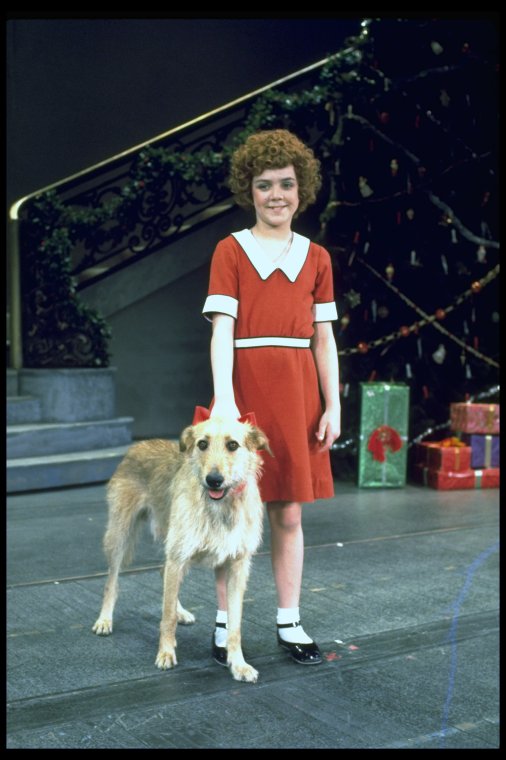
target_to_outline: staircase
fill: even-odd
[[[17,370],[7,369],[7,493],[41,490],[103,482],[109,479],[132,441],[131,427],[133,418],[114,416],[114,370]]]

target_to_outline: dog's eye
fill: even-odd
[[[208,442],[205,440],[201,440],[197,442],[197,447],[202,451],[206,450],[208,447]]]
[[[230,451],[232,452],[237,450],[239,448],[239,444],[235,441],[228,441],[226,445],[226,448]]]

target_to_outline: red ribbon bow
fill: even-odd
[[[195,409],[193,418],[192,425],[195,425],[201,422],[208,420],[210,417],[210,410],[204,407],[196,406]],[[255,414],[254,412],[249,412],[239,418],[239,422],[244,423],[248,423],[254,426],[257,426]]]
[[[382,425],[374,430],[369,439],[367,449],[372,453],[374,461],[383,462],[386,460],[385,449],[387,447],[393,452],[398,451],[403,445],[402,440],[398,432],[390,426]]]

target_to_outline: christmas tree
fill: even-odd
[[[363,23],[363,36],[368,42],[349,51],[356,56],[356,67],[349,67],[345,99],[341,98],[338,119],[333,105],[329,110],[336,128],[322,153],[329,184],[325,206],[320,212],[320,240],[333,253],[340,321],[335,331],[340,355],[343,408],[343,433],[334,450],[334,459],[356,453],[361,381],[405,382],[410,388],[410,442],[440,436],[449,419],[449,403],[468,400],[497,401],[499,364],[498,121],[498,59],[497,28],[491,19],[382,20]]]

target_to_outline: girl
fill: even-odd
[[[213,255],[208,296],[202,313],[212,321],[211,358],[214,398],[211,416],[237,418],[253,410],[258,426],[266,432],[275,458],[265,457],[260,488],[270,522],[272,566],[278,596],[277,641],[298,664],[319,664],[322,660],[320,649],[299,623],[299,604],[303,564],[302,503],[334,496],[329,450],[340,434],[340,409],[338,357],[331,321],[337,319],[330,256],[325,249],[292,231],[292,219],[314,202],[321,183],[320,166],[312,151],[289,131],[278,128],[253,134],[231,157],[230,187],[239,206],[255,210],[255,224],[220,241]],[[216,570],[218,610],[213,638],[213,657],[226,666],[227,604],[225,570]]]

